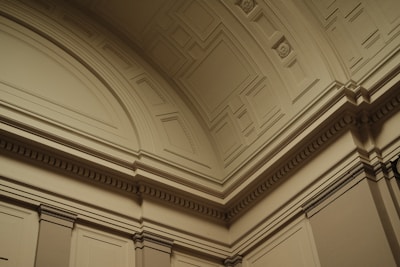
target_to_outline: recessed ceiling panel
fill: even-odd
[[[215,28],[216,19],[210,10],[206,9],[203,5],[196,1],[192,1],[182,12],[182,18],[191,29],[195,32],[203,39],[211,33],[209,32]]]
[[[104,16],[112,20],[117,23],[126,30],[137,38],[141,37],[140,36],[148,26],[153,19],[156,14],[160,11],[165,4],[166,0],[156,0],[136,1],[116,0],[111,1],[103,1],[103,3],[97,7],[100,12]]]
[[[214,47],[198,66],[189,76],[187,80],[189,85],[188,89],[191,90],[194,95],[199,98],[205,108],[207,113],[211,113],[226,99],[249,78],[250,75],[246,67],[238,57],[238,53],[231,48],[226,42],[222,40]]]

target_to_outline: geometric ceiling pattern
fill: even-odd
[[[42,55],[49,68],[58,72],[64,84],[54,79],[58,91],[41,82],[39,65],[33,61],[26,65],[22,59],[16,63],[15,68],[25,67],[33,75],[22,80],[7,75],[7,68],[1,71],[1,91],[32,104],[12,107],[16,110],[25,108],[27,114],[41,116],[42,121],[57,121],[56,115],[62,117],[66,125],[41,126],[36,129],[57,135],[60,127],[66,129],[63,138],[80,142],[79,135],[87,147],[94,148],[93,154],[111,158],[119,165],[133,168],[136,176],[167,177],[166,181],[216,195],[225,196],[256,179],[292,148],[292,141],[300,137],[307,139],[307,127],[320,119],[319,115],[330,109],[343,91],[360,91],[367,95],[368,87],[375,82],[367,79],[377,66],[399,50],[398,42],[400,19],[393,6],[400,6],[395,0],[349,1],[330,0],[318,1],[223,0],[217,1],[191,0],[112,1],[92,0],[63,2],[43,0],[37,1],[2,2],[2,12],[17,21],[27,19],[36,30],[28,34],[4,18],[1,25],[5,33],[2,51],[17,43],[30,54]],[[19,3],[28,15],[23,18],[11,7]],[[29,47],[24,44],[29,37],[36,42],[36,47]],[[60,65],[71,75],[63,76]],[[67,84],[74,85],[73,89],[62,87]],[[53,112],[40,111],[44,106]],[[8,109],[14,104],[9,98]],[[63,100],[71,105],[60,105]],[[69,99],[80,94],[80,98]]]
[[[293,123],[314,113],[309,107],[318,102],[322,103],[342,86],[350,81],[359,82],[366,73],[368,63],[398,32],[398,15],[391,7],[395,1],[386,0],[384,6],[378,1],[270,1],[242,0],[208,1],[181,0],[171,1],[160,0],[148,1],[94,1],[76,2],[126,39],[160,72],[184,100],[186,104],[198,118],[209,137],[221,164],[220,182],[226,181],[248,165],[247,160],[261,154],[266,158],[285,139],[277,137],[283,133],[288,137],[298,130]],[[286,129],[292,123],[292,129]]]

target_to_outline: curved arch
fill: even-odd
[[[109,37],[110,33],[100,28],[84,16],[78,15],[67,7],[57,6],[57,13],[52,13],[54,6],[45,11],[48,16],[36,15],[38,7],[32,8],[19,3],[19,7],[5,5],[3,9],[14,20],[28,24],[31,31],[18,24],[16,32],[25,32],[32,40],[26,43],[41,43],[48,54],[40,53],[47,60],[41,60],[37,50],[25,48],[27,54],[36,55],[36,60],[49,63],[42,69],[34,69],[33,64],[28,66],[33,73],[53,72],[60,76],[62,67],[67,72],[74,73],[82,83],[76,82],[73,90],[65,94],[66,90],[65,86],[57,86],[56,80],[43,78],[42,83],[47,83],[48,91],[55,87],[60,91],[56,94],[46,94],[50,98],[45,100],[42,84],[38,83],[34,94],[42,100],[43,111],[39,111],[38,105],[25,113],[35,113],[37,116],[28,122],[27,118],[20,118],[32,126],[36,125],[46,132],[61,138],[109,155],[116,160],[124,162],[137,162],[141,167],[158,169],[158,165],[167,163],[167,172],[180,179],[185,175],[190,182],[198,182],[192,178],[207,178],[211,183],[218,182],[218,162],[207,135],[189,109],[157,72],[148,65],[136,54],[114,38]],[[45,116],[51,104],[58,111],[59,117]],[[76,18],[87,32],[76,31],[76,25],[69,23]],[[60,84],[74,84],[72,76],[65,75]],[[106,117],[118,115],[118,123],[105,122]],[[33,87],[33,80],[26,77],[23,81]],[[67,102],[72,102],[75,110],[66,108]],[[74,103],[71,95],[79,96]],[[92,125],[88,122],[97,121],[96,125]],[[94,93],[96,97],[91,96],[88,92]],[[84,105],[90,101],[94,102],[89,105]],[[109,114],[100,114],[109,110]],[[80,118],[73,118],[78,113]],[[76,139],[77,134],[83,138]],[[96,98],[102,100],[95,103]],[[12,105],[20,103],[16,100]],[[16,68],[12,73],[18,73]],[[21,67],[22,60],[18,63]]]

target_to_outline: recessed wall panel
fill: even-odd
[[[171,266],[174,267],[223,267],[222,265],[205,260],[200,256],[198,257],[190,255],[186,255],[182,253],[174,252],[171,258]]]
[[[0,267],[33,267],[35,258],[36,247],[39,225],[39,220],[37,212],[20,208],[16,206],[0,202],[0,258]]]
[[[249,267],[282,266],[287,267],[307,267],[320,266],[317,258],[316,258],[312,240],[306,222],[300,222],[294,225],[284,228],[253,253],[244,259]]]
[[[71,267],[128,267],[133,266],[134,262],[134,253],[133,240],[128,239],[99,231],[77,226],[74,230],[73,235],[73,241],[70,264]]]

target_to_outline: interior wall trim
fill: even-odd
[[[44,147],[30,140],[14,135],[3,130],[0,130],[0,149],[8,154],[16,156],[21,159],[23,159],[34,165],[40,165],[45,168],[64,173],[81,179],[90,180],[103,185],[134,194],[137,192],[137,186],[131,181],[129,181],[130,177],[122,177],[122,175],[117,175],[111,172],[107,168],[93,165],[81,158],[69,156],[64,152],[58,151],[51,151],[49,147]]]
[[[273,173],[266,176],[253,190],[238,201],[227,210],[227,220],[229,221],[233,220],[242,213],[254,202],[262,196],[266,194],[271,188],[285,177],[286,177],[298,167],[330,141],[337,137],[342,130],[354,123],[355,119],[351,114],[346,114],[339,119],[339,120],[335,122],[327,129],[318,135],[308,144],[302,149],[289,158],[281,167],[273,171]]]
[[[360,174],[365,174],[365,169],[362,163],[359,160],[358,164],[351,169],[351,172],[345,174],[337,179],[332,183],[326,187],[320,192],[315,196],[303,205],[302,208],[308,219],[313,216],[326,205],[326,201],[332,197],[336,198],[352,187],[356,184],[361,180],[365,178],[365,175],[360,178]]]
[[[310,157],[318,152],[326,144],[338,136],[347,127],[356,123],[381,123],[383,119],[391,113],[399,109],[400,105],[400,94],[388,98],[386,102],[377,107],[375,112],[371,114],[368,122],[362,120],[357,114],[345,113],[336,121],[332,123],[321,134],[319,129],[314,129],[318,134],[307,144],[300,144],[303,148],[296,153],[277,169],[263,179],[249,192],[233,203],[211,203],[195,196],[186,196],[185,192],[180,192],[176,189],[161,187],[154,184],[148,184],[135,181],[135,174],[130,175],[116,172],[103,166],[98,166],[75,156],[67,155],[63,152],[51,149],[14,135],[3,130],[0,133],[0,148],[3,152],[36,165],[39,164],[46,168],[61,172],[81,179],[92,181],[100,185],[108,187],[141,197],[155,198],[165,204],[187,209],[200,215],[213,218],[225,223],[231,223],[241,214],[245,212],[249,207],[266,194],[274,185],[287,176]]]
[[[68,227],[72,229],[77,218],[77,215],[70,212],[59,209],[60,208],[53,207],[46,205],[41,204],[39,207],[38,211],[40,215],[40,220],[44,220],[61,225],[62,226]]]

